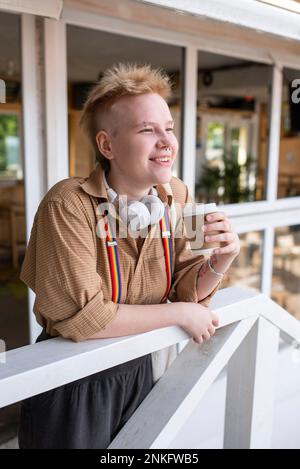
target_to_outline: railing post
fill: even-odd
[[[253,449],[264,448],[271,448],[275,386],[277,358],[279,339],[279,329],[261,316],[234,354],[228,364],[224,440],[224,449]]]

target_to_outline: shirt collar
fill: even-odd
[[[107,194],[102,175],[103,170],[99,162],[95,167],[88,177],[85,178],[85,182],[81,184],[82,189],[89,195],[94,197],[106,199],[107,201]],[[156,189],[159,197],[166,206],[167,202],[170,206],[172,202],[172,194],[171,189],[169,184],[159,184],[154,186]]]

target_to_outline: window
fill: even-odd
[[[0,180],[23,180],[23,173],[21,157],[20,130],[19,114],[11,112],[1,112],[1,106],[0,109]]]
[[[291,197],[300,195],[300,70],[283,69],[283,85],[282,104],[281,127],[280,151],[279,160],[278,187],[278,198]]]
[[[271,294],[273,299],[291,314],[300,320],[300,224],[288,227],[280,227],[275,230],[275,244],[273,254],[273,265],[272,288]]]
[[[205,52],[198,52],[198,88],[197,111],[196,176],[195,197],[198,202],[215,202],[219,204],[247,202],[265,199],[266,164],[269,126],[269,98],[272,70],[270,66]]]
[[[20,47],[20,16],[16,14],[9,14],[0,12],[0,78],[5,84],[5,101],[0,103],[0,322],[1,338],[5,343],[6,351],[28,344],[29,340],[28,334],[29,328],[28,295],[27,288],[20,279],[20,269],[26,245],[25,228],[25,210],[22,151],[21,100],[21,89],[22,85]],[[19,408],[18,404],[13,404],[0,410],[0,441],[4,442],[17,431]]]
[[[232,264],[222,283],[222,288],[226,288],[230,286],[243,286],[256,289],[260,292],[261,286],[262,252],[263,238],[263,232],[259,231],[254,231],[252,232],[244,233],[239,235],[241,246],[241,250],[239,255]]]

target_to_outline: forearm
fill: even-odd
[[[214,289],[218,284],[221,277],[218,276],[210,271],[207,261],[200,268],[197,280],[197,292],[199,301],[207,297]],[[230,257],[213,255],[211,258],[211,263],[217,272],[224,273],[228,270],[234,259],[234,257]]]
[[[181,310],[182,305],[179,301],[178,303],[170,303],[147,305],[134,305],[120,304],[118,308],[117,314],[113,320],[103,329],[88,339],[93,339],[117,337],[131,335],[150,331],[156,329],[177,325],[181,326],[182,315]]]

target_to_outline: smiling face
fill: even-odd
[[[155,93],[148,93],[140,95],[120,97],[112,106],[106,121],[105,130],[99,131],[96,137],[99,149],[110,161],[110,173],[113,178],[120,181],[125,180],[139,190],[157,184],[161,184],[169,182],[172,176],[171,169],[178,152],[178,142],[174,134],[174,123],[167,103],[161,96]]]

